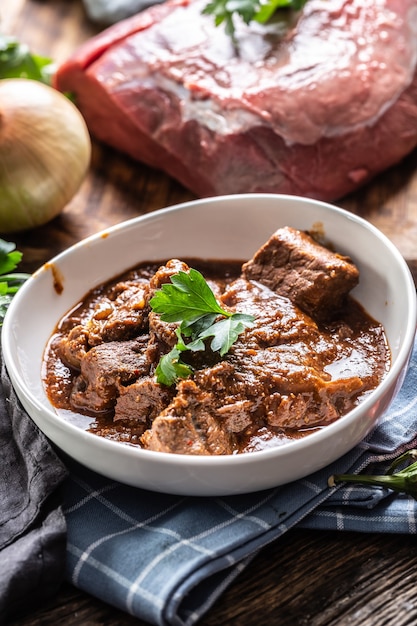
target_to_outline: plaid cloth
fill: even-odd
[[[291,484],[263,492],[239,496],[215,498],[191,498],[160,494],[121,485],[97,475],[66,459],[71,474],[65,485],[64,512],[67,523],[67,579],[76,586],[109,603],[152,624],[188,626],[196,623],[231,582],[248,564],[258,551],[296,525],[306,528],[352,530],[360,532],[415,533],[417,504],[413,499],[393,495],[385,490],[350,485],[332,489],[327,486],[328,477],[333,474],[358,472],[366,468],[371,473],[382,473],[394,457],[417,444],[417,344],[403,387],[379,425],[369,437],[341,459],[315,474]]]

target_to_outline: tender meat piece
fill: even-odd
[[[124,341],[137,335],[147,325],[147,313],[146,302],[149,290],[148,282],[128,281],[117,284],[109,295],[111,297],[103,297],[86,325],[89,337],[89,345],[94,346],[103,342],[118,341]]]
[[[181,271],[185,272],[189,272],[189,266],[185,263],[177,259],[170,259],[165,265],[160,267],[151,279],[150,282],[150,293],[149,297],[153,296],[155,290],[160,289],[162,285],[170,282],[170,278]]]
[[[353,407],[358,396],[367,386],[368,381],[357,376],[332,380],[321,363],[309,362],[302,349],[289,351],[282,346],[261,351],[256,358],[257,363],[253,367],[262,366],[263,370],[264,396],[262,404],[265,410],[265,422],[271,426],[283,430],[298,430],[312,427],[323,426],[334,421]]]
[[[210,411],[222,428],[229,433],[239,434],[253,428],[254,424],[256,429],[259,416],[259,403],[262,396],[263,386],[259,381],[250,376],[243,378],[237,370],[234,364],[227,360],[223,360],[213,366],[195,372],[194,379],[196,385],[207,393],[206,407],[210,399]]]
[[[252,192],[286,193],[332,200],[346,195],[401,159],[417,145],[417,49],[415,0],[310,0],[284,38],[280,20],[265,25],[236,22],[236,45],[222,27],[216,28],[213,17],[201,14],[207,0],[172,0],[150,8],[107,29],[85,43],[55,74],[55,87],[72,93],[94,137],[153,167],[164,170],[199,196]]]
[[[73,327],[60,343],[59,352],[63,362],[76,369],[80,369],[82,359],[91,347],[96,346],[104,342],[122,341],[130,339],[137,335],[147,324],[147,318],[148,312],[145,305],[146,294],[150,290],[147,282],[140,283],[136,281],[119,283],[112,289],[109,295],[100,299],[96,306],[92,315]]]
[[[320,342],[321,334],[316,322],[312,318],[302,311],[286,297],[276,293],[262,283],[239,278],[229,285],[220,299],[222,305],[227,306],[232,310],[243,311],[254,316],[255,320],[253,326],[248,328],[238,341],[238,346],[243,341],[248,348],[268,347],[284,343],[289,344],[294,342],[305,341],[306,347]]]
[[[158,384],[154,377],[148,376],[140,379],[127,386],[119,387],[119,396],[116,401],[114,417],[114,421],[127,420],[131,423],[135,421],[149,424],[160,413],[164,410],[171,400],[174,393],[173,389]]]
[[[227,380],[227,392],[242,399],[252,392],[259,405],[258,409],[251,407],[251,419],[258,422],[259,427],[264,421],[275,427],[297,429],[308,426],[321,425],[334,420],[353,406],[359,394],[375,385],[374,370],[367,366],[368,342],[364,341],[362,358],[360,355],[360,341],[356,347],[352,346],[349,334],[343,326],[343,333],[332,333],[324,328],[319,329],[314,321],[289,300],[277,294],[259,283],[239,279],[230,285],[224,296],[227,302],[238,310],[244,310],[255,315],[255,323],[231,348],[227,361],[234,369],[233,374]],[[198,372],[197,379],[204,388],[207,384]],[[358,376],[351,376],[348,372],[357,372]],[[216,389],[218,397],[221,390]],[[363,363],[359,368],[358,360]]]
[[[309,392],[291,393],[278,396],[276,403],[268,403],[267,410],[267,422],[270,426],[283,430],[297,430],[319,426],[324,426],[336,420],[343,414],[355,407],[355,401],[358,395],[365,387],[365,383],[358,377],[333,381],[329,381],[317,376],[314,386]]]
[[[340,415],[353,407],[358,396],[369,385],[369,379],[356,376],[332,380],[326,369],[326,364],[330,355],[335,353],[334,346],[329,345],[327,352],[321,345],[321,354],[314,360],[303,343],[293,343],[289,346],[285,344],[254,350],[249,348],[242,342],[236,346],[229,358],[212,368],[207,368],[196,373],[194,379],[199,388],[205,391],[210,399],[210,412],[226,431],[241,435],[255,431],[266,424],[281,430],[298,430],[302,428],[325,425],[337,419]]]
[[[159,315],[151,312],[149,314],[149,327],[150,341],[156,344],[160,344],[162,347],[162,353],[169,351],[176,343],[178,339],[175,332],[178,326],[178,323],[170,323],[162,321]]]
[[[317,320],[327,319],[339,311],[345,302],[348,294],[359,281],[359,271],[350,259],[334,253],[314,240],[310,235],[289,227],[285,227],[276,231],[269,240],[257,251],[252,259],[243,265],[242,272],[246,279],[260,282],[281,295],[287,297],[301,309]]]
[[[155,369],[161,357],[173,348],[177,341],[177,337],[175,331],[178,326],[178,323],[171,323],[163,322],[160,317],[152,312],[149,313],[149,340],[147,348],[147,359]]]
[[[152,428],[145,432],[142,438],[142,443],[145,448],[156,451],[180,454],[211,455],[231,454],[233,450],[233,437],[221,427],[211,413],[211,396],[198,388],[192,380],[186,380],[179,384],[177,394],[170,405],[153,421]]]
[[[87,409],[92,413],[107,412],[113,408],[120,392],[120,387],[132,383],[140,377],[148,375],[149,367],[145,352],[148,336],[144,335],[137,339],[123,342],[106,342],[91,348],[81,360],[81,374],[77,379],[71,397],[71,402],[74,408]]]
[[[88,332],[84,325],[79,324],[70,330],[67,336],[63,337],[59,343],[58,352],[64,363],[76,369],[81,369],[81,360],[85,355],[89,348],[88,339]]]
[[[148,348],[148,358],[151,363],[157,364],[162,355],[172,349],[177,342],[177,337],[175,333],[179,323],[170,323],[162,321],[159,315],[150,311],[148,316],[149,332],[150,338]],[[164,265],[160,267],[150,280],[149,288],[148,300],[150,300],[157,290],[161,288],[163,284],[169,283],[171,277],[181,271],[188,273],[190,268],[186,263],[177,259],[171,259]]]

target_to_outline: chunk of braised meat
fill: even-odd
[[[266,423],[280,430],[299,430],[311,427],[324,426],[338,419],[341,415],[354,407],[357,396],[365,387],[364,382],[358,377],[352,377],[348,379],[333,381],[327,381],[317,377],[313,388],[299,393],[276,394],[276,403],[268,401]]]
[[[67,335],[60,340],[58,348],[58,352],[63,362],[73,368],[79,370],[81,367],[81,361],[89,349],[89,341],[88,343],[89,335],[87,330],[84,325],[79,324],[72,328]]]
[[[144,335],[133,340],[103,343],[91,348],[81,360],[81,372],[75,382],[71,397],[71,403],[74,408],[84,409],[92,413],[99,413],[112,411],[120,392],[120,387],[132,383],[140,377],[148,375],[149,367],[145,352],[148,336]]]
[[[259,349],[250,361],[244,358],[246,354],[237,354],[236,367],[236,376],[244,379],[259,376],[258,399],[260,409],[258,413],[259,427],[266,424],[280,430],[295,430],[326,425],[338,419],[343,412],[353,407],[357,397],[366,387],[366,382],[356,375],[332,381],[330,376],[326,371],[326,361],[310,359],[302,344],[293,344],[290,349],[285,344]],[[235,364],[234,357],[231,362]]]
[[[262,418],[262,410],[260,413],[260,401],[263,396],[263,387],[254,377],[243,378],[234,364],[227,360],[223,360],[211,367],[205,368],[195,372],[194,379],[197,386],[205,391],[210,401],[212,415],[221,427],[229,433],[240,434],[249,430],[256,430],[259,422]]]
[[[180,454],[207,455],[215,455],[232,454],[234,447],[233,435],[221,427],[211,413],[210,395],[205,391],[198,388],[193,380],[184,380],[178,385],[177,394],[169,405],[154,421],[151,428],[145,432],[141,439],[143,447],[150,450]]]
[[[149,343],[147,349],[147,359],[156,366],[162,355],[170,351],[177,341],[175,331],[179,323],[168,323],[161,320],[159,315],[155,314],[150,309],[148,317],[148,321]],[[169,283],[172,276],[180,271],[189,272],[189,266],[184,262],[177,259],[171,259],[164,265],[159,267],[155,274],[150,278],[147,299],[148,303],[158,289],[164,284]]]
[[[254,324],[246,330],[244,334],[240,336],[239,342],[244,341],[247,347],[260,348],[284,343],[289,344],[303,340],[308,345],[312,342],[319,342],[322,334],[314,320],[302,311],[287,298],[270,290],[267,286],[260,283],[242,278],[238,278],[229,285],[220,299],[221,304],[233,310],[243,311],[254,316]]]
[[[174,389],[161,385],[157,383],[155,377],[148,376],[139,379],[131,384],[119,387],[119,395],[115,403],[114,421],[125,420],[132,422],[141,422],[148,425],[157,415],[163,411],[172,399],[174,394]]]
[[[178,326],[178,323],[171,323],[165,322],[160,319],[160,316],[150,311],[148,318],[149,326],[149,340],[147,348],[147,357],[150,363],[157,365],[161,357],[172,349],[177,342],[178,338],[175,332]]]
[[[104,342],[115,341],[124,341],[135,336],[146,327],[148,310],[146,306],[149,289],[148,281],[123,281],[114,286],[107,297],[103,297],[96,307],[90,319],[86,324],[89,345],[94,346]]]
[[[154,293],[157,289],[160,289],[162,285],[170,282],[170,278],[174,275],[181,271],[185,272],[189,272],[189,266],[184,262],[180,260],[176,259],[170,259],[167,263],[159,268],[151,278],[149,283],[150,291],[149,297],[152,297]]]
[[[112,289],[107,296],[101,298],[97,303],[91,316],[76,325],[62,338],[58,350],[63,362],[76,369],[81,369],[81,361],[90,348],[104,342],[117,341],[124,341],[132,338],[146,328],[148,312],[146,305],[146,297],[149,290],[148,282],[142,281],[127,281],[117,283]]]
[[[243,265],[242,270],[243,276],[248,279],[258,281],[280,294],[287,297],[301,309],[317,320],[326,320],[341,309],[348,294],[359,281],[359,271],[349,258],[333,252],[315,241],[309,234],[287,227],[276,230],[272,236],[255,254],[253,258]]]
[[[319,329],[315,321],[287,299],[273,292],[259,283],[239,279],[228,287],[222,299],[232,306],[255,315],[255,322],[232,347],[227,359],[236,369],[235,378],[247,381],[255,393],[264,412],[261,418],[274,427],[297,429],[302,427],[322,425],[333,421],[353,406],[358,395],[366,388],[371,388],[376,384],[374,371],[366,366],[366,355],[369,348],[367,342],[364,347],[361,375],[342,374],[336,367],[332,376],[329,371],[331,365],[340,361],[345,371],[358,371],[357,361],[360,347],[352,345],[349,334],[346,330],[339,335],[333,335],[324,328]]]

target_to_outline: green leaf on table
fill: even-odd
[[[397,493],[401,493],[406,494],[417,500],[417,450],[413,449],[400,455],[393,461],[388,469],[386,474],[379,475],[357,474],[348,474],[334,475],[329,478],[328,482],[331,487],[344,482],[379,487],[387,488]],[[397,472],[397,468],[400,468]]]
[[[13,296],[27,279],[29,275],[25,273],[21,273],[13,272],[22,259],[22,253],[16,250],[16,245],[12,242],[10,242],[0,239],[0,326],[2,325],[6,312],[12,300]]]
[[[51,59],[31,53],[29,47],[25,44],[20,42],[13,37],[0,34],[0,79],[13,78],[25,78],[39,81],[50,85],[52,75],[54,70],[54,66]]]

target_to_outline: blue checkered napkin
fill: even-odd
[[[393,497],[383,490],[349,486],[333,489],[326,487],[330,474],[356,472],[370,465],[373,472],[383,470],[388,461],[404,450],[417,445],[417,347],[402,389],[380,425],[367,439],[337,462],[307,478],[279,488],[253,494],[223,498],[189,498],[155,493],[129,487],[104,479],[67,459],[71,475],[66,485],[65,514],[68,530],[67,577],[74,585],[152,624],[185,626],[196,623],[224,590],[260,549],[297,524],[312,528],[325,528],[385,532],[416,532],[416,504],[411,498]]]

